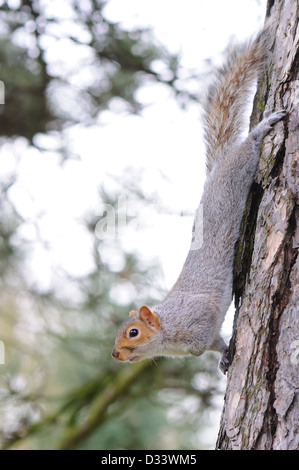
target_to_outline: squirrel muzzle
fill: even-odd
[[[130,354],[123,353],[116,348],[118,347],[114,347],[112,353],[112,357],[119,361],[124,362],[136,362],[141,358],[137,355],[130,357]]]

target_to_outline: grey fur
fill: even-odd
[[[177,281],[164,301],[150,308],[160,319],[160,329],[150,339],[133,347],[139,359],[157,356],[190,355],[199,356],[206,350],[216,350],[223,354],[220,364],[221,370],[225,373],[228,366],[226,345],[220,334],[221,325],[232,299],[232,290],[234,251],[249,191],[255,175],[263,138],[271,129],[273,125],[284,117],[285,111],[269,112],[264,113],[263,120],[252,130],[244,141],[240,142],[241,124],[243,120],[244,105],[251,86],[264,63],[267,53],[268,38],[263,39],[261,34],[255,42],[246,47],[238,47],[230,56],[225,66],[218,72],[215,82],[211,87],[205,107],[204,126],[206,130],[207,152],[207,176],[201,201],[203,208],[203,235],[202,246],[198,249],[190,249],[180,275]],[[117,337],[115,351],[119,346],[121,336],[138,316],[137,313],[124,322]],[[199,219],[195,218],[193,235],[200,230]]]
[[[221,159],[221,164],[214,166],[206,181],[201,202],[204,210],[203,223],[203,243],[201,248],[197,250],[190,250],[180,275],[164,302],[152,307],[161,320],[163,340],[163,351],[166,356],[168,351],[176,350],[177,355],[201,355],[206,349],[216,350],[225,354],[220,365],[223,371],[227,366],[225,341],[220,337],[220,330],[226,313],[232,299],[232,279],[235,244],[239,236],[240,226],[250,188],[253,181],[260,154],[260,149],[263,138],[271,130],[271,126],[285,116],[285,111],[279,111],[272,113],[266,112],[263,119],[250,133],[242,144],[230,149]],[[200,228],[195,226],[195,231]]]

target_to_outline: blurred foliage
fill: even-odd
[[[0,409],[2,425],[0,437],[3,448],[30,448],[47,449],[51,448],[144,449],[188,448],[198,446],[198,436],[201,425],[205,428],[209,410],[214,408],[216,397],[220,395],[216,356],[212,352],[201,359],[179,359],[142,362],[136,365],[117,364],[110,356],[117,327],[128,312],[141,302],[152,303],[165,294],[152,286],[159,285],[160,272],[156,267],[145,266],[133,253],[124,252],[117,239],[110,241],[109,251],[113,259],[116,251],[119,267],[112,270],[108,263],[102,260],[101,254],[104,243],[107,251],[107,240],[94,239],[94,270],[82,277],[72,277],[67,273],[53,273],[58,285],[50,291],[44,291],[31,284],[26,272],[25,254],[31,252],[28,244],[22,256],[21,241],[16,234],[23,221],[17,216],[4,190],[1,201],[9,207],[2,215],[1,236],[7,248],[1,253],[0,268],[5,289],[0,296],[2,314],[0,325],[1,336],[6,348],[6,365],[1,367],[3,371],[0,384]],[[112,289],[133,291],[132,300],[123,304],[118,301],[117,295],[112,295]],[[89,215],[86,219],[86,227],[93,234],[97,219]],[[105,200],[116,207],[118,193]],[[8,236],[8,227],[13,227],[15,236],[13,240]],[[17,255],[12,261],[11,253]],[[104,190],[101,197],[108,195]]]
[[[111,351],[118,325],[137,304],[159,301],[166,293],[156,287],[163,284],[159,268],[149,265],[133,252],[125,251],[119,239],[104,241],[94,236],[100,218],[87,213],[84,228],[90,237],[93,267],[87,274],[72,276],[61,268],[53,267],[51,287],[45,288],[32,275],[32,252],[40,245],[51,258],[51,247],[42,237],[38,216],[25,219],[16,211],[11,194],[18,172],[13,168],[0,182],[0,285],[0,338],[5,344],[5,365],[1,365],[0,388],[0,443],[3,448],[46,449],[53,448],[127,449],[192,448],[200,446],[200,430],[205,429],[219,393],[218,357],[211,353],[199,359],[160,360],[131,365],[121,365],[112,360]],[[158,44],[149,30],[138,29],[127,31],[105,18],[105,1],[95,0],[41,1],[0,1],[0,78],[6,86],[6,104],[0,106],[0,133],[12,142],[20,136],[26,137],[31,145],[36,134],[55,130],[58,141],[63,128],[79,122],[85,126],[95,122],[100,112],[106,109],[138,113],[142,108],[135,91],[149,81],[170,87],[182,104],[192,98],[179,83],[180,61]],[[135,174],[123,178],[121,190],[141,212],[149,200],[136,183]],[[99,201],[116,207],[120,189],[114,191],[101,188]],[[20,154],[17,163],[23,161]]]
[[[105,6],[107,2],[102,0],[62,0],[50,2],[39,0],[18,0],[14,2],[0,0],[0,77],[5,85],[6,106],[0,105],[0,136],[22,135],[31,140],[36,133],[60,129],[64,126],[80,122],[92,123],[101,111],[111,108],[120,112],[125,111],[137,113],[143,108],[136,97],[136,90],[147,82],[163,84],[171,87],[183,104],[192,95],[182,91],[182,87],[179,83],[179,58],[169,53],[157,42],[149,29],[135,29],[127,31],[119,24],[110,22],[105,16]]]

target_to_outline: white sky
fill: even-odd
[[[54,152],[41,156],[37,150],[29,147],[23,139],[19,139],[13,144],[5,144],[0,155],[1,173],[8,173],[15,164],[17,154],[18,182],[11,188],[10,196],[19,211],[29,223],[23,229],[23,237],[35,238],[35,230],[30,222],[38,217],[41,238],[47,241],[52,251],[45,250],[41,245],[37,245],[31,261],[41,285],[47,288],[51,283],[51,268],[61,265],[73,275],[87,273],[92,266],[91,239],[79,221],[83,213],[97,211],[97,189],[102,182],[107,180],[107,174],[122,175],[127,167],[145,168],[144,188],[149,192],[157,192],[165,206],[177,211],[194,211],[199,202],[204,179],[204,149],[201,136],[200,107],[192,106],[189,111],[182,111],[165,88],[154,87],[140,89],[139,98],[149,104],[140,117],[116,115],[106,111],[101,118],[102,125],[87,129],[76,127],[68,133],[66,144],[75,149],[80,159],[67,161],[63,166],[58,166],[59,158]],[[111,20],[120,22],[127,28],[138,26],[151,26],[160,42],[174,53],[180,51],[183,65],[198,70],[205,58],[219,57],[231,37],[241,40],[251,36],[263,22],[266,0],[257,1],[253,0],[187,0],[183,2],[176,0],[109,0],[105,13]],[[123,237],[123,244],[128,249],[137,249],[146,260],[157,259],[162,263],[166,287],[170,288],[178,276],[189,247],[192,222],[192,218],[161,215],[154,215],[145,229],[129,233]],[[50,146],[54,144],[50,138],[40,137],[40,141]],[[160,178],[161,171],[168,179]]]

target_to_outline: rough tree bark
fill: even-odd
[[[273,42],[272,53],[267,70],[267,77],[260,86],[256,97],[252,122],[257,121],[266,103],[267,109],[285,108],[289,114],[283,123],[279,123],[265,140],[257,176],[243,223],[243,231],[236,254],[235,293],[237,311],[234,326],[234,331],[230,346],[231,364],[228,374],[225,401],[216,448],[229,450],[254,449],[299,449],[299,284],[298,280],[299,270],[298,248],[299,244],[299,174],[298,170],[299,156],[299,29],[298,25],[299,11],[299,0],[268,0],[267,15],[273,17],[276,32]]]

